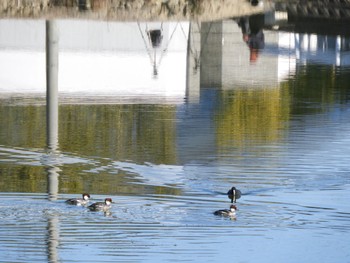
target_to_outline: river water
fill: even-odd
[[[265,47],[260,53],[257,61],[249,61],[249,51],[242,39],[242,34],[235,21],[217,22],[202,25],[201,67],[189,73],[186,58],[187,42],[182,39],[184,31],[188,32],[188,25],[168,27],[168,40],[176,41],[158,64],[158,75],[154,75],[142,38],[133,47],[121,48],[113,32],[123,25],[110,23],[92,23],[89,34],[82,30],[80,43],[70,41],[68,28],[78,26],[72,20],[60,23],[63,47],[60,57],[60,96],[58,142],[53,149],[46,146],[45,68],[42,31],[44,22],[29,27],[33,21],[2,21],[0,60],[0,180],[0,262],[216,262],[223,261],[248,262],[349,262],[350,254],[350,55],[349,38],[345,36],[302,34],[265,30]],[[94,202],[110,196],[114,202],[110,213],[91,212],[83,207],[70,206],[64,203],[67,198],[80,197],[83,192],[89,192]],[[243,193],[236,203],[238,210],[234,219],[212,215],[215,210],[229,208],[230,200],[225,193],[234,185]],[[227,35],[218,36],[216,28],[232,28]],[[9,25],[16,26],[17,34],[5,34]],[[22,36],[26,26],[32,30],[32,38]],[[126,24],[130,30],[138,34],[138,25]],[[103,32],[95,44],[95,32]],[[171,38],[174,27],[180,32]],[[196,54],[195,44],[190,55]]]

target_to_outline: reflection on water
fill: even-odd
[[[120,61],[138,61],[142,59],[129,50],[116,51],[109,46],[116,38],[104,32],[107,51],[71,49],[67,54],[62,48],[62,69],[65,73],[64,55],[82,59],[70,70],[70,80],[62,76],[57,135],[52,130],[58,141],[46,141],[46,114],[44,84],[28,95],[33,78],[23,73],[23,79],[17,78],[9,57],[14,56],[16,63],[31,57],[40,61],[44,51],[1,45],[0,67],[8,73],[0,76],[0,227],[0,262],[163,262],[170,261],[213,262],[232,259],[231,251],[235,248],[234,260],[240,262],[271,262],[272,257],[276,262],[344,262],[348,260],[350,223],[349,210],[350,171],[348,165],[350,141],[349,78],[347,37],[316,36],[264,30],[265,46],[254,63],[250,61],[250,50],[242,38],[242,32],[236,20],[188,25],[186,39],[179,25],[169,26],[167,30],[178,29],[179,51],[173,57],[179,56],[183,67],[160,68],[158,78],[153,78],[151,63],[133,69],[132,74],[119,81],[112,71],[107,75],[105,62],[111,59],[116,66]],[[84,192],[90,193],[94,201],[110,197],[115,201],[110,214],[92,213],[83,207],[67,206],[63,201]],[[213,216],[213,210],[229,208],[230,201],[225,194],[234,185],[244,193],[237,203],[238,211],[236,220]],[[155,92],[147,93],[146,87],[152,88],[154,83],[161,83]],[[77,88],[77,92],[65,90],[67,83]],[[138,25],[125,25],[138,33]],[[28,66],[16,65],[22,73]],[[197,97],[193,100],[184,96],[189,93]],[[111,31],[124,26],[110,25]],[[141,37],[138,43],[131,42],[144,48]],[[163,90],[174,87],[170,95]],[[78,71],[78,64],[82,64],[83,73]],[[40,68],[36,77],[43,78]],[[94,26],[106,29],[102,23]],[[99,32],[92,27],[91,34]],[[148,58],[147,49],[142,56]],[[168,84],[178,78],[180,82]],[[90,59],[89,66],[83,64]]]
[[[223,105],[217,115],[216,121],[217,133],[223,135],[218,138],[218,143],[222,149],[234,147],[244,148],[251,144],[265,144],[271,142],[277,142],[282,141],[284,133],[279,131],[284,130],[289,119],[291,107],[290,102],[290,95],[287,88],[274,88],[260,89],[253,92],[242,89],[237,89],[234,93],[226,91],[221,94],[222,96]]]
[[[271,8],[273,2],[252,0],[253,1],[239,0],[235,1],[223,0],[219,2],[215,1],[184,1],[178,0],[166,1],[132,0],[134,1],[116,0],[54,0],[33,0],[29,1],[3,0],[0,6],[0,18],[7,17],[11,18],[42,19],[52,18],[57,19],[75,18],[86,19],[98,19],[110,21],[116,20],[120,21],[141,20],[145,21],[162,20],[187,20],[191,19],[208,20],[216,20],[236,16],[241,16],[264,11]]]
[[[68,102],[72,100],[80,102],[82,96],[101,100],[104,104],[106,99],[113,103],[126,100],[131,101],[146,101],[153,98],[156,102],[167,101],[182,101],[185,94],[186,70],[186,48],[188,32],[188,22],[166,23],[109,23],[85,21],[58,21],[59,37],[59,91]],[[45,25],[44,21],[17,21],[5,20],[0,22],[2,34],[0,41],[0,68],[3,73],[0,78],[2,84],[0,90],[3,93],[12,95],[26,93],[34,95],[44,93],[46,89],[45,72]],[[154,29],[161,30],[163,38],[161,45],[154,50],[146,33]],[[159,74],[154,75],[154,66]],[[15,78],[19,73],[22,78]],[[120,97],[112,99],[111,95]],[[94,91],[99,90],[97,97]]]

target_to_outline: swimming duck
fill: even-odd
[[[87,193],[83,193],[82,196],[82,198],[72,198],[65,201],[67,204],[80,206],[83,205],[87,205],[87,204],[89,201],[90,195]]]
[[[236,202],[236,200],[240,198],[241,196],[241,191],[237,189],[234,187],[232,187],[227,193],[228,197],[231,199],[231,203]]]
[[[234,217],[236,214],[235,212],[238,210],[236,206],[231,204],[230,209],[228,209],[218,210],[214,212],[214,215],[217,215],[230,217]]]
[[[112,200],[111,198],[106,198],[104,202],[98,202],[94,203],[87,207],[91,211],[102,211],[106,212],[111,208]]]

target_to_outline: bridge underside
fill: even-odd
[[[304,19],[311,20],[315,19],[338,20],[350,20],[350,0],[295,0],[290,1],[276,2],[276,11],[288,11],[288,16],[292,19]]]
[[[338,35],[343,35],[345,36],[350,35],[349,27],[350,19],[350,0],[291,0],[289,1],[280,1],[275,4],[275,10],[289,13],[288,14],[288,24],[279,25],[280,30],[302,33],[306,33]]]

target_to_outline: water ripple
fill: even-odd
[[[1,222],[0,251],[7,251],[8,258],[14,258],[14,262],[20,262],[22,257],[14,256],[19,247],[29,262],[44,261],[59,252],[60,260],[74,262],[73,258],[84,253],[83,261],[92,262],[97,258],[101,261],[124,261],[125,257],[133,261],[144,261],[139,258],[152,258],[155,253],[165,260],[176,260],[174,256],[180,254],[184,257],[194,253],[201,256],[198,260],[213,260],[217,252],[216,247],[223,244],[221,238],[267,237],[272,229],[297,229],[301,230],[314,229],[321,235],[328,235],[332,232],[350,233],[349,214],[345,208],[332,205],[332,199],[342,196],[345,190],[323,190],[321,194],[325,193],[332,198],[324,198],[322,207],[317,201],[310,198],[305,202],[300,201],[309,197],[300,192],[292,191],[281,193],[274,192],[268,195],[252,195],[243,196],[238,204],[239,209],[236,220],[214,216],[212,211],[228,207],[229,203],[226,197],[213,195],[191,196],[148,195],[140,196],[111,196],[115,201],[110,214],[89,211],[85,208],[66,205],[63,201],[69,196],[60,195],[57,201],[48,201],[46,194],[14,194],[0,193],[0,216]],[[105,198],[97,195],[96,200]],[[24,240],[18,244],[19,239]],[[313,196],[318,193],[309,194]]]

